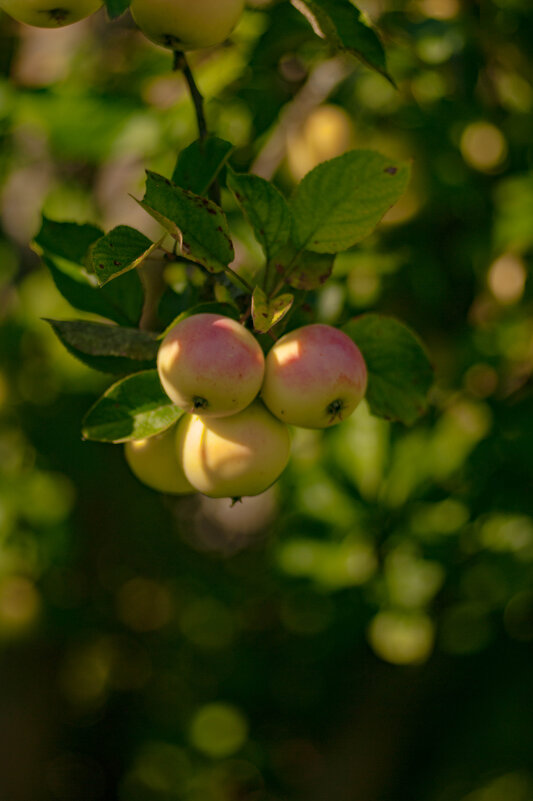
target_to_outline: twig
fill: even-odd
[[[246,290],[252,296],[254,291],[252,286],[241,276],[230,267],[229,266],[225,268],[225,272],[232,278],[239,282]]]
[[[204,107],[204,99],[199,90],[188,62],[184,52],[180,51],[174,51],[174,63],[173,67],[174,71],[181,71],[186,79],[195,109],[199,133],[200,140],[206,140],[208,133]]]

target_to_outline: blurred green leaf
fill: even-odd
[[[350,248],[372,232],[384,215],[402,195],[407,187],[411,170],[408,164],[389,159],[375,151],[365,150],[355,150],[318,166],[305,177],[297,189],[291,203],[294,220],[293,236],[295,245],[300,249],[305,249],[318,253],[336,253]]]
[[[233,149],[233,144],[211,134],[204,140],[197,140],[180,152],[172,177],[172,182],[177,185],[200,196],[205,196],[225,165]]]
[[[400,421],[407,425],[413,424],[417,418],[426,412],[428,404],[427,396],[434,379],[433,370],[423,346],[418,338],[408,327],[392,318],[376,314],[365,314],[352,320],[341,329],[351,337],[362,353],[368,369],[368,386],[366,398],[372,414],[390,420]]]
[[[158,247],[159,243],[154,243],[136,229],[122,225],[114,229],[100,239],[91,247],[89,257],[89,267],[95,274],[100,285],[104,286],[109,281],[123,274],[140,266],[147,257]]]
[[[164,177],[152,172],[147,172],[147,182],[146,193],[140,205],[164,227],[179,243],[184,256],[202,265],[210,272],[221,272],[234,258],[234,251],[226,218],[221,209],[210,201],[173,184]]]
[[[69,352],[81,361],[94,369],[108,373],[124,373],[144,370],[155,365],[159,345],[154,336],[138,330],[123,327],[84,321],[61,321],[47,319],[60,340]]]
[[[183,415],[183,411],[172,403],[161,386],[157,370],[149,370],[126,378],[111,386],[89,411],[84,419],[82,431],[84,439],[116,443],[143,439],[159,433],[169,428]]]

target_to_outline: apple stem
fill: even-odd
[[[173,67],[174,71],[181,71],[186,79],[195,109],[199,133],[200,140],[206,140],[208,133],[204,107],[204,99],[199,90],[186,57],[184,51],[174,50],[174,63]]]
[[[251,295],[253,295],[254,290],[252,286],[240,275],[231,268],[232,267],[227,266],[224,271],[232,278],[240,283],[247,291]]]

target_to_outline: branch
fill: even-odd
[[[180,51],[174,51],[174,63],[173,67],[174,71],[181,71],[185,77],[195,109],[199,133],[199,137],[202,141],[207,138],[208,132],[204,107],[204,99],[199,90],[188,62],[184,52]]]

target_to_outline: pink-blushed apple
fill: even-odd
[[[355,409],[364,396],[367,384],[367,368],[360,350],[346,334],[331,326],[322,324],[312,324],[295,330],[282,337],[267,354],[264,381],[261,396],[266,405],[275,416],[286,423],[305,428],[325,428],[344,421]]]
[[[174,403],[189,413],[212,417],[220,417],[235,414],[247,407],[258,395],[264,377],[264,355],[255,337],[243,326],[231,318],[211,313],[200,313],[186,318],[175,325],[163,340],[158,355],[158,371],[163,388]]]
[[[138,26],[147,37],[156,43],[174,50],[184,51],[209,47],[222,43],[229,36],[243,12],[244,0],[131,0],[131,13]]]
[[[158,492],[172,494],[188,494],[196,491],[188,481],[184,474],[183,469],[177,457],[175,444],[176,434],[176,425],[162,433],[142,440],[130,441],[125,444],[125,458],[134,475],[144,484]]]
[[[187,479],[202,494],[215,498],[236,498],[259,495],[271,486],[279,477],[287,465],[290,454],[290,434],[287,426],[275,418],[258,399],[243,411],[231,417],[206,419],[198,416],[185,416],[179,422],[176,437],[177,453]]]
[[[62,27],[86,18],[100,8],[103,4],[102,0],[0,0],[0,8],[18,21],[33,26],[47,28],[55,28]]]

